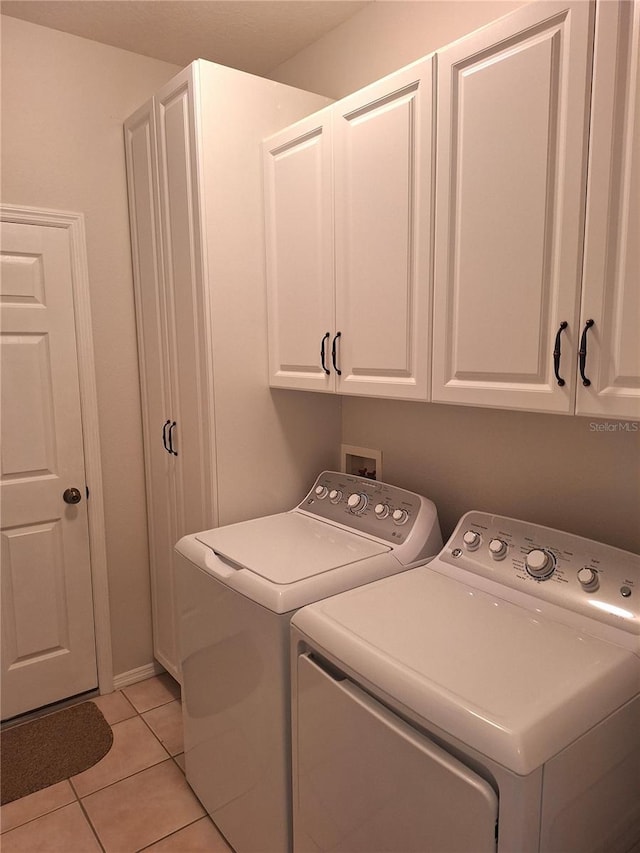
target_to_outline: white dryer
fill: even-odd
[[[473,511],[462,518],[441,554],[427,565],[303,608],[292,619],[294,852],[477,853],[492,851],[519,853],[620,853],[640,844],[640,557],[587,539],[503,517]]]
[[[177,545],[176,579],[187,780],[236,853],[286,853],[291,847],[291,765],[289,633],[291,615],[297,608],[423,563],[440,551],[442,541],[435,505],[424,497],[387,484],[335,472],[323,472],[301,504],[290,511],[183,537]]]

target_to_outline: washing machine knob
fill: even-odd
[[[494,538],[489,543],[489,549],[492,559],[497,561],[502,560],[506,556],[508,548],[507,543],[498,538]]]
[[[409,516],[407,511],[403,509],[395,509],[392,515],[393,520],[395,524],[400,525],[405,524]]]
[[[327,487],[322,485],[318,485],[315,489],[315,494],[318,499],[323,500],[327,497],[328,493]]]
[[[358,513],[363,511],[366,507],[369,500],[366,495],[362,493],[352,493],[349,497],[347,502],[349,507],[354,513]]]
[[[379,503],[374,506],[374,512],[377,518],[382,519],[386,518],[389,514],[390,510],[388,504]]]
[[[547,551],[540,549],[534,549],[525,556],[525,564],[527,572],[533,577],[540,580],[546,579],[554,573],[555,569],[555,561],[552,555]]]
[[[330,502],[335,504],[339,503],[343,495],[342,491],[337,489],[332,489],[329,494],[329,498]]]
[[[582,567],[577,573],[578,580],[584,590],[588,592],[594,592],[598,590],[599,586],[599,579],[597,570],[587,567]]]
[[[469,530],[464,533],[463,542],[465,549],[469,551],[473,551],[477,550],[481,542],[481,538],[480,534],[475,531]]]

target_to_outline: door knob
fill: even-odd
[[[63,499],[66,503],[71,504],[76,504],[80,502],[82,498],[81,492],[76,488],[67,488],[63,493]]]

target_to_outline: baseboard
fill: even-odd
[[[165,672],[165,670],[157,661],[153,661],[143,666],[114,676],[114,690],[118,690],[122,688]]]

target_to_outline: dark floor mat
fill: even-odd
[[[112,730],[99,709],[93,702],[88,701],[5,730],[0,737],[0,757],[2,772],[0,781],[2,805],[27,795],[84,771],[99,761],[109,750],[113,742]]]

